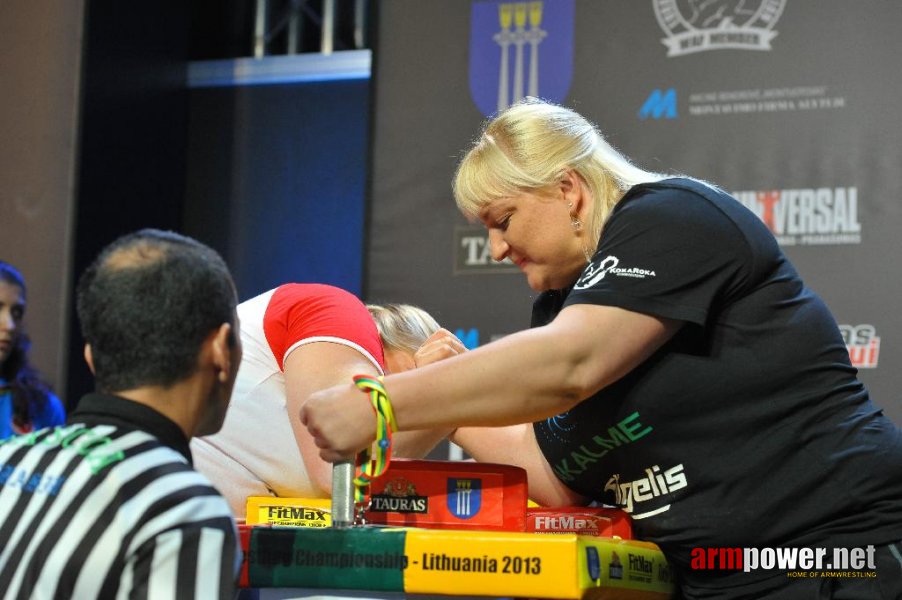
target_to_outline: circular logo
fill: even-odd
[[[709,50],[726,49],[770,50],[770,42],[778,33],[772,30],[783,10],[786,0],[653,0],[655,13],[658,23],[667,36],[662,41],[668,49],[668,57]]]

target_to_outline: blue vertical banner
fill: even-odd
[[[469,80],[472,99],[482,113],[487,117],[527,96],[535,96],[561,103],[568,94],[573,74],[574,0],[549,0],[522,2],[487,0],[472,2],[469,55]]]

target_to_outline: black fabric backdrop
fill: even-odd
[[[568,105],[597,123],[611,142],[648,169],[686,173],[714,182],[735,193],[767,222],[809,285],[826,299],[847,338],[851,354],[877,403],[898,423],[902,421],[900,340],[902,324],[896,305],[901,292],[898,231],[902,225],[902,185],[897,174],[902,164],[902,121],[897,116],[902,87],[899,65],[902,4],[885,0],[767,0],[700,3],[689,0],[548,0],[542,2],[394,0],[381,2],[374,70],[370,214],[365,290],[369,300],[413,302],[429,310],[473,347],[527,326],[533,294],[516,268],[492,263],[485,253],[485,235],[457,214],[449,186],[456,164],[505,88],[509,100],[535,86],[538,95]],[[522,45],[522,85],[517,86],[518,43]],[[502,43],[507,44],[507,80],[501,72]]]

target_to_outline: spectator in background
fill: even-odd
[[[30,341],[23,328],[23,319],[26,308],[26,286],[24,278],[18,270],[8,263],[0,261],[0,441],[14,434],[25,433],[45,427],[62,424],[65,419],[65,410],[61,402],[36,370],[29,364],[28,355]]]
[[[465,351],[463,344],[419,308],[395,305],[367,307],[351,293],[329,285],[290,282],[239,304],[238,311],[245,354],[238,376],[234,396],[223,429],[215,435],[196,439],[191,443],[198,470],[206,474],[228,500],[237,518],[244,518],[248,496],[327,498],[331,495],[331,464],[319,459],[319,450],[298,419],[301,405],[311,393],[351,379],[354,375],[403,370]],[[426,430],[395,435],[392,452],[399,457],[424,457],[447,434],[449,430]],[[377,323],[381,324],[389,341],[386,353]],[[359,401],[367,402],[362,393]]]
[[[77,307],[85,344],[85,359],[95,376],[97,392],[83,397],[65,426],[45,429],[0,441],[0,589],[7,598],[233,598],[240,558],[235,527],[228,505],[206,478],[192,469],[189,438],[218,431],[228,406],[242,352],[237,332],[236,295],[229,271],[218,254],[192,239],[170,232],[145,230],[123,237],[106,248],[79,281]]]

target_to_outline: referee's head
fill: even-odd
[[[81,277],[77,290],[77,310],[86,347],[86,357],[94,373],[98,392],[114,393],[147,388],[169,389],[206,368],[215,373],[230,394],[240,355],[240,343],[237,336],[236,291],[229,270],[218,253],[193,239],[173,232],[145,229],[121,237],[105,248]],[[206,356],[217,349],[209,346],[214,341],[220,331],[228,356],[228,365],[218,364],[216,356]]]

